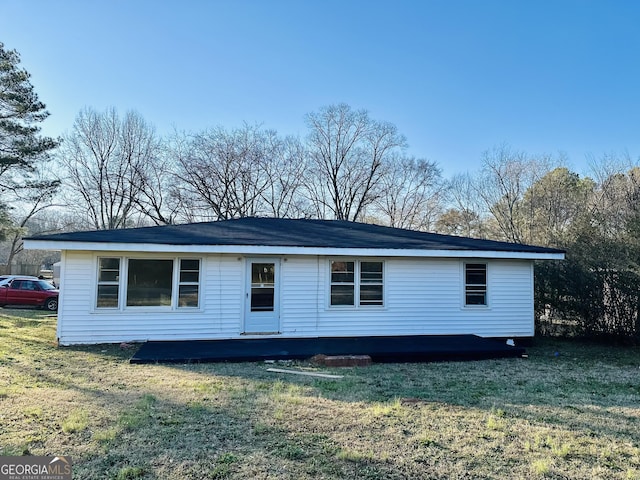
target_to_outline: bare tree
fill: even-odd
[[[265,213],[270,216],[279,218],[292,217],[304,217],[309,216],[309,206],[305,204],[301,191],[303,184],[303,180],[307,175],[307,157],[305,147],[299,139],[294,137],[282,138],[272,131],[267,133],[266,140],[269,145],[267,150],[271,157],[264,164],[265,174],[268,179],[267,186],[261,195],[264,203]]]
[[[10,273],[14,257],[23,250],[23,236],[30,231],[29,224],[47,209],[57,206],[54,201],[54,196],[59,186],[59,181],[51,179],[39,169],[34,169],[30,174],[30,179],[28,183],[22,183],[20,188],[14,188],[4,192],[3,199],[11,205],[8,214],[12,224],[6,230],[6,262]]]
[[[524,210],[523,199],[525,192],[540,178],[550,170],[548,157],[536,158],[529,156],[523,152],[514,151],[505,144],[484,153],[483,158],[483,165],[479,180],[475,185],[476,193],[483,202],[485,207],[495,219],[502,235],[506,240],[518,243],[524,243],[528,239],[532,224],[531,216]]]
[[[181,182],[180,200],[189,208],[194,216],[206,219],[216,220],[259,215],[264,207],[262,200],[270,186],[270,179],[267,174],[268,164],[273,157],[269,140],[271,133],[262,131],[258,126],[245,125],[244,127],[228,131],[220,127],[190,136],[183,136],[174,142],[173,156],[177,165],[177,175]]]
[[[151,156],[148,163],[141,165],[142,169],[138,173],[140,184],[139,194],[134,199],[135,207],[137,211],[156,225],[162,225],[178,223],[186,218],[181,200],[179,180],[176,174],[177,168],[173,159],[169,153],[170,149],[166,143],[162,142],[155,155]]]
[[[358,220],[363,214],[366,207],[376,200],[384,162],[392,153],[406,146],[406,139],[397,132],[397,128],[389,123],[372,120],[365,110],[354,111],[346,103],[325,107],[316,112],[307,115],[306,120],[309,128],[308,143],[311,164],[309,180],[307,187],[309,196],[315,208],[316,215],[321,217],[332,216],[337,219],[346,220]]]
[[[122,228],[130,225],[136,212],[135,208],[145,187],[145,178],[149,178],[149,168],[153,168],[153,161],[157,153],[158,145],[154,129],[136,112],[130,111],[121,119],[113,107],[101,113],[87,107],[78,114],[71,132],[64,137],[64,142],[60,152],[60,163],[67,174],[66,183],[74,206],[87,215],[91,226],[96,229]]]
[[[489,229],[483,201],[478,197],[476,181],[468,172],[455,175],[447,181],[446,195],[449,206],[436,221],[435,228],[437,232],[447,234],[481,238],[487,238],[489,234]]]
[[[444,186],[441,177],[441,172],[436,163],[421,159],[395,155],[387,160],[380,182],[380,195],[374,203],[374,209],[382,215],[386,224],[392,227],[425,230],[431,230],[441,210]]]

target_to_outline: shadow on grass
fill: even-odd
[[[603,435],[635,443],[640,426],[640,416],[637,407],[640,402],[640,386],[637,382],[637,370],[640,365],[640,354],[637,348],[617,347],[617,354],[606,348],[581,344],[541,341],[531,351],[529,359],[508,359],[479,361],[408,364],[375,364],[369,367],[322,369],[305,362],[289,362],[279,365],[294,370],[320,371],[345,376],[337,380],[273,373],[266,371],[269,366],[259,363],[243,364],[225,363],[213,364],[169,365],[175,369],[193,371],[209,375],[221,375],[259,382],[279,382],[302,388],[305,396],[323,398],[334,401],[371,403],[400,401],[408,405],[445,404],[465,408],[473,408],[490,412],[496,408],[506,411],[508,415],[539,425],[554,425],[559,428],[584,431],[586,435]]]
[[[284,382],[252,379],[245,376],[230,377],[199,371],[200,364],[177,369],[160,366],[136,366],[126,363],[132,352],[114,345],[80,346],[56,348],[43,332],[35,327],[23,329],[14,326],[1,339],[16,352],[7,362],[8,381],[13,387],[0,398],[7,413],[19,414],[2,434],[3,454],[41,453],[62,452],[74,456],[74,474],[79,478],[155,478],[159,479],[248,478],[259,472],[269,472],[277,478],[397,478],[392,462],[378,460],[371,454],[348,449],[327,434],[295,431],[281,425],[275,395],[279,395]],[[30,398],[35,389],[46,395]],[[241,364],[241,368],[253,368],[252,364]],[[126,378],[116,378],[120,371]]]
[[[606,352],[556,343],[543,343],[531,349],[530,358],[430,364],[379,364],[363,368],[321,369],[303,361],[278,365],[287,368],[343,374],[344,379],[332,380],[272,373],[264,363],[140,365],[125,364],[133,352],[114,345],[56,347],[29,329],[15,331],[3,339],[27,352],[7,365],[13,375],[21,377],[27,404],[29,390],[35,386],[56,387],[46,392],[54,395],[60,390],[78,393],[59,403],[61,419],[46,420],[34,409],[15,428],[46,422],[47,432],[27,446],[37,454],[59,449],[75,457],[74,474],[79,478],[199,479],[204,478],[352,478],[356,479],[439,478],[472,476],[501,478],[493,469],[519,467],[516,477],[526,477],[526,458],[503,460],[499,450],[514,441],[513,434],[499,436],[501,425],[513,421],[542,427],[537,430],[577,431],[588,437],[602,437],[598,445],[637,443],[639,393],[633,374],[637,374],[637,352],[619,350],[616,362],[608,362]],[[79,426],[64,429],[64,420],[78,409]],[[468,435],[465,445],[448,443],[457,433]],[[474,470],[481,459],[491,463],[483,470]],[[443,441],[437,428],[451,429]],[[4,442],[19,451],[21,444]],[[13,401],[10,393],[0,401]]]
[[[400,478],[393,462],[379,460],[371,453],[347,449],[324,433],[293,431],[277,424],[277,404],[265,404],[263,396],[271,397],[273,388],[279,393],[281,386],[263,386],[259,396],[254,390],[237,387],[216,393],[216,389],[201,388],[197,399],[186,399],[180,402],[150,393],[111,390],[99,385],[88,387],[69,378],[65,379],[45,372],[35,372],[16,364],[23,375],[32,377],[28,383],[53,386],[80,394],[78,408],[90,411],[109,404],[109,422],[79,427],[77,431],[65,432],[63,418],[70,412],[61,412],[60,430],[54,433],[74,458],[74,476],[87,479],[120,478],[176,479],[227,478],[249,478],[254,471],[291,472],[290,478]],[[36,445],[16,446],[16,451],[7,454],[33,450]],[[200,384],[206,386],[206,374]]]

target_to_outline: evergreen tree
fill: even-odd
[[[41,162],[48,158],[48,153],[57,146],[58,140],[39,135],[40,128],[37,124],[47,118],[49,113],[36,94],[30,81],[30,74],[20,66],[20,57],[16,50],[7,50],[2,42],[0,42],[0,239],[9,223],[8,205],[2,203],[2,198],[6,198],[9,192],[16,192],[25,188],[49,188],[56,182],[37,180],[35,174]]]

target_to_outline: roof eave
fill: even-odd
[[[208,254],[272,255],[300,255],[386,257],[457,258],[519,259],[538,260],[562,260],[565,256],[563,252],[538,252],[482,250],[442,249],[410,249],[364,248],[315,247],[239,245],[186,245],[142,243],[86,242],[25,239],[23,246],[27,249],[86,251],[117,252],[144,252],[167,253]]]

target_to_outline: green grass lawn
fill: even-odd
[[[114,346],[55,347],[55,319],[40,311],[0,309],[0,455],[71,455],[75,479],[404,479],[501,478],[640,479],[640,349],[539,340],[526,359],[420,364],[381,364],[358,368],[326,369],[299,361],[283,367],[342,374],[344,379],[323,379],[267,372],[270,366],[261,363],[166,365],[131,365],[127,362],[133,351]]]

